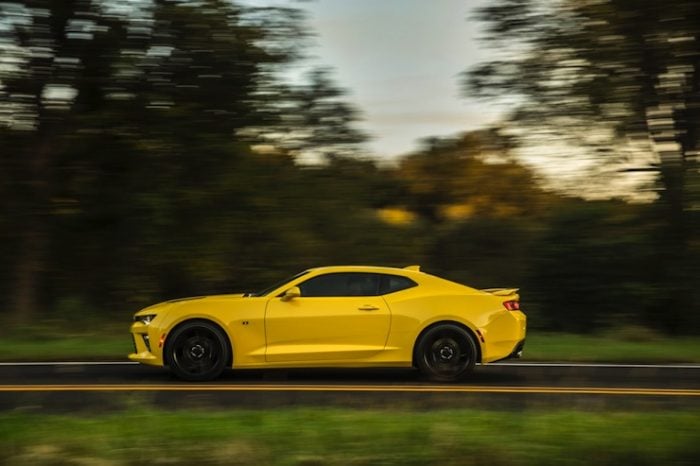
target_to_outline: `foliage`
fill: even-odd
[[[509,140],[495,129],[468,133],[458,138],[433,138],[426,141],[423,149],[402,159],[396,172],[397,179],[406,186],[410,208],[431,221],[456,220],[477,216],[518,217],[536,213],[544,196],[541,189],[537,186],[532,172],[514,160],[509,151]]]
[[[652,329],[634,324],[623,324],[619,327],[612,327],[599,334],[579,334],[542,332],[536,330],[528,332],[524,355],[525,360],[544,361],[635,363],[695,363],[698,359],[700,341],[695,337],[662,337]]]
[[[632,205],[617,201],[573,200],[543,189],[537,176],[513,157],[514,140],[505,127],[427,140],[422,148],[391,165],[380,165],[365,156],[365,135],[356,127],[360,117],[325,68],[292,83],[284,77],[297,64],[308,36],[302,14],[294,8],[255,8],[229,1],[146,0],[135,2],[20,0],[0,2],[0,264],[0,311],[4,320],[28,324],[76,315],[122,316],[156,301],[196,294],[251,291],[307,267],[331,264],[422,264],[425,270],[479,287],[520,286],[532,327],[589,331],[631,320],[655,329],[690,334],[700,329],[700,320],[678,303],[692,303],[699,290],[688,288],[698,269],[700,245],[683,222],[681,240],[672,239],[667,212],[655,205]],[[499,8],[485,12],[503,19],[505,31],[527,39],[537,30],[534,12],[518,18]],[[562,106],[571,96],[567,94],[540,109]],[[529,2],[510,0],[503,4],[525,9]],[[531,53],[521,66],[534,66]],[[594,117],[582,110],[570,116]]]
[[[596,334],[573,334],[544,332],[536,328],[529,327],[523,361],[540,361],[618,363],[700,363],[700,337],[663,336],[652,329],[635,324],[622,324]],[[133,350],[133,344],[127,332],[124,316],[114,316],[108,321],[104,315],[86,315],[83,307],[73,313],[47,318],[39,325],[17,327],[5,326],[0,331],[0,361],[64,361],[68,360],[89,361],[123,361],[126,354]],[[76,328],[75,315],[80,315],[84,326]],[[528,307],[526,311],[531,322],[539,325]]]
[[[634,254],[645,256],[650,248],[656,251],[653,264],[657,276],[648,277],[658,296],[665,297],[656,302],[655,315],[663,315],[667,326],[678,328],[698,327],[697,278],[700,274],[698,240],[700,185],[700,171],[697,155],[700,145],[700,20],[696,0],[678,0],[665,5],[651,0],[603,0],[597,1],[543,0],[498,0],[479,10],[476,17],[486,26],[486,39],[498,49],[494,59],[478,66],[467,75],[467,90],[482,97],[505,98],[516,104],[510,120],[519,127],[520,140],[545,147],[567,141],[571,153],[573,147],[596,159],[596,167],[614,162],[626,167],[628,172],[651,171],[656,173],[658,197],[653,215],[657,222],[652,244]]]
[[[328,132],[352,134],[342,141],[346,149],[364,140],[352,127],[351,110],[337,98],[330,107],[320,103],[340,94],[326,75],[317,74],[295,94],[270,92],[279,87],[279,68],[295,59],[302,35],[295,23],[300,18],[293,9],[249,9],[221,0],[201,2],[163,1],[143,2],[116,13],[100,1],[56,2],[29,1],[2,4],[1,75],[4,118],[0,118],[2,192],[7,194],[2,207],[6,263],[14,265],[3,275],[4,307],[26,322],[40,306],[69,298],[129,308],[164,296],[210,291],[236,281],[242,286],[259,285],[267,280],[259,265],[273,260],[285,271],[285,257],[295,264],[316,263],[317,232],[309,229],[314,221],[293,213],[294,208],[315,203],[308,186],[317,175],[300,171],[283,146],[281,154],[255,154],[248,128],[267,128],[265,134],[282,131],[295,133],[301,125],[289,116],[315,122],[315,133],[295,137],[299,144],[328,146]],[[320,215],[335,207],[326,202],[313,210]],[[281,238],[279,228],[297,232]]]
[[[551,211],[547,231],[542,234],[536,247],[539,252],[533,261],[528,290],[536,308],[549,310],[539,316],[539,324],[546,328],[569,331],[590,331],[604,326],[626,321],[633,322],[636,317],[649,316],[648,324],[662,328],[673,323],[651,315],[658,297],[652,281],[654,260],[651,227],[644,219],[641,208],[620,203],[571,200]]]
[[[0,416],[0,460],[5,464],[131,464],[157,460],[171,464],[268,464],[272,465],[351,464],[415,465],[429,464],[480,465],[575,465],[586,464],[615,465],[623,463],[694,465],[700,450],[695,438],[700,422],[697,412],[591,412],[571,410],[541,411],[537,410],[495,411],[460,409],[415,412],[404,409],[295,409],[175,412],[146,409],[138,406],[117,414],[100,414],[87,417],[59,415],[41,416],[24,413],[10,413]]]

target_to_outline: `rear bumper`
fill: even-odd
[[[516,344],[512,352],[507,356],[503,358],[490,362],[494,362],[501,361],[511,359],[518,359],[522,357],[524,349],[525,342],[525,338]]]
[[[486,326],[479,329],[483,336],[482,363],[488,363],[511,358],[517,357],[522,354],[522,350],[526,337],[526,329],[527,319],[524,313],[520,311],[508,311],[504,310],[494,314],[492,319]]]
[[[525,340],[524,339],[515,345],[515,347],[511,354],[507,357],[504,359],[518,359],[522,357],[524,349],[525,344]]]

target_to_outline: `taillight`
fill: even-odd
[[[511,311],[515,311],[520,309],[519,302],[520,301],[514,300],[511,300],[503,302],[504,307],[508,310]]]

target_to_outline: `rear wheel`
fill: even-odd
[[[448,382],[457,380],[472,371],[476,363],[477,351],[476,344],[472,336],[464,329],[454,324],[441,324],[429,329],[420,339],[416,348],[416,361],[421,372],[431,379],[437,381]]]
[[[170,337],[166,349],[171,371],[179,378],[190,381],[205,381],[217,378],[222,372],[228,359],[228,347],[225,336],[217,327],[207,322],[189,322],[177,328]]]

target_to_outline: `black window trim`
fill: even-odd
[[[332,275],[371,275],[376,277],[377,281],[376,294],[356,295],[351,295],[347,294],[330,296],[307,296],[301,295],[302,298],[348,298],[352,297],[356,298],[365,297],[380,297],[417,287],[418,283],[408,277],[402,275],[380,272],[348,271],[339,271],[335,272],[330,272],[317,275],[310,277],[296,285],[302,290],[303,284],[315,279]],[[392,277],[397,277],[406,281],[407,286],[391,291],[388,290],[388,280]]]

